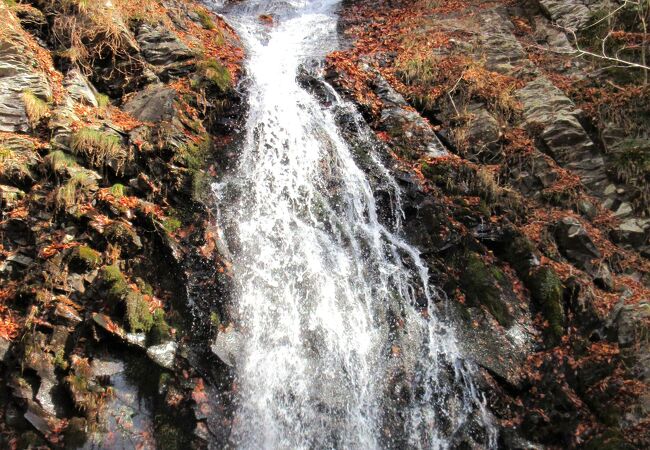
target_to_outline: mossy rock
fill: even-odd
[[[154,324],[154,319],[152,314],[149,310],[149,304],[141,293],[134,291],[130,291],[126,296],[124,300],[126,307],[125,319],[131,332],[149,332]]]
[[[74,270],[82,272],[96,268],[101,264],[102,258],[100,253],[88,246],[83,245],[75,248],[72,252],[70,263],[70,267]]]
[[[133,250],[139,250],[143,246],[140,238],[133,228],[127,224],[122,222],[113,222],[105,228],[105,234],[110,242],[117,245],[123,249],[133,252]]]
[[[497,321],[503,326],[507,327],[513,324],[513,317],[502,297],[502,290],[500,286],[505,283],[506,277],[504,273],[496,267],[488,267],[479,255],[475,253],[469,253],[464,259],[464,271],[460,278],[460,284],[469,305],[472,306],[484,305]]]
[[[233,83],[231,75],[226,66],[216,59],[209,59],[211,60],[206,60],[199,64],[199,78],[193,81],[194,87],[201,87],[214,89],[221,93],[226,93],[231,90]]]
[[[120,301],[126,298],[126,297],[130,291],[127,281],[117,265],[113,265],[109,266],[105,266],[101,272],[101,279],[108,287],[108,294],[111,299],[115,301]]]
[[[148,341],[149,345],[157,345],[161,343],[165,342],[171,339],[171,328],[165,320],[164,310],[160,309],[156,309],[153,314],[153,323],[151,329],[149,330]]]
[[[529,278],[528,286],[531,292],[532,297],[543,317],[548,323],[548,327],[545,331],[545,335],[549,343],[553,345],[559,344],[561,338],[564,333],[565,317],[563,306],[563,299],[564,287],[562,281],[551,267],[547,266],[542,266],[535,271]]]
[[[526,278],[535,259],[538,259],[537,254],[537,249],[533,243],[530,240],[523,236],[516,236],[508,242],[504,257],[515,269],[521,277]]]

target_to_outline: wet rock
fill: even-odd
[[[594,244],[590,236],[578,220],[571,217],[566,217],[559,222],[556,226],[555,233],[555,237],[560,250],[564,256],[577,266],[584,269],[590,264],[590,261],[601,256],[599,251]]]
[[[58,321],[69,326],[75,326],[82,322],[82,318],[79,314],[77,310],[71,306],[62,302],[58,302],[54,310],[54,314]]]
[[[56,407],[53,399],[58,382],[55,371],[54,359],[50,353],[45,350],[48,346],[47,337],[42,333],[36,332],[25,337],[23,364],[27,367],[35,371],[40,379],[40,383],[35,398],[43,409],[49,414],[56,415]]]
[[[382,129],[386,131],[409,156],[423,155],[434,157],[445,155],[447,151],[429,123],[413,109],[409,107],[403,96],[393,89],[385,79],[377,74],[375,81],[375,91],[382,104],[382,112],[379,120]]]
[[[496,267],[490,267],[483,261],[479,255],[472,253],[465,258],[463,266],[464,268],[460,281],[461,286],[466,296],[467,304],[473,306],[484,305],[501,326],[510,326],[513,322],[513,317],[505,300],[500,283],[505,279],[505,275]]]
[[[147,335],[143,332],[128,332],[122,327],[105,314],[93,313],[92,318],[95,324],[99,326],[121,342],[143,349],[146,349]]]
[[[6,33],[0,41],[0,131],[11,132],[27,132],[31,126],[23,94],[28,91],[39,101],[46,102],[51,98],[52,94],[47,78],[44,73],[36,68],[33,62],[37,60],[24,37],[18,30],[19,28],[15,23],[3,24],[3,33]],[[14,19],[8,15],[4,15],[11,23]]]
[[[176,355],[178,347],[177,343],[172,341],[167,342],[159,345],[149,347],[147,350],[147,354],[151,360],[158,364],[162,367],[171,370],[174,368],[174,362]]]
[[[234,366],[240,353],[241,346],[243,345],[243,337],[241,333],[231,328],[221,331],[219,331],[211,348],[212,352],[218,356],[224,363],[230,366]]]

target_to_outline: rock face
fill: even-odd
[[[408,144],[413,152],[393,167],[404,193],[404,236],[421,249],[433,283],[443,291],[463,349],[480,368],[491,411],[503,423],[517,423],[501,429],[499,448],[646,448],[650,442],[650,428],[638,420],[649,413],[645,390],[646,365],[647,321],[642,318],[650,297],[648,268],[647,169],[642,154],[646,154],[648,93],[641,71],[610,72],[603,61],[575,57],[574,36],[561,28],[574,30],[583,49],[608,33],[601,20],[623,4],[590,0],[474,3],[436,5],[435,12],[418,3],[356,1],[342,11],[344,35],[358,38],[348,51],[332,59],[331,65],[354,77],[356,90],[344,84],[340,92],[365,107],[375,88],[375,71],[436,127],[436,132],[449,143],[447,155],[437,158],[421,144]],[[383,102],[370,123],[391,150],[403,158],[399,143],[385,138],[381,118],[392,113],[390,104]],[[614,13],[621,35],[638,32],[634,20],[620,9]],[[620,95],[630,99],[614,106],[610,101]],[[404,134],[409,127],[396,121]],[[404,174],[413,169],[417,177]],[[640,51],[631,58],[640,61]]]
[[[155,67],[156,75],[163,80],[167,80],[171,77],[177,77],[186,75],[193,70],[192,64],[187,64],[188,61],[194,58],[195,54],[173,33],[161,25],[154,27],[147,24],[141,24],[136,35],[143,57],[147,62]]]
[[[193,356],[196,347],[207,353],[217,328],[210,320],[212,312],[229,320],[222,302],[227,296],[227,273],[202,199],[211,182],[216,158],[233,138],[243,111],[231,106],[240,103],[234,88],[243,54],[236,35],[223,21],[196,2],[52,2],[39,0],[31,2],[0,2],[0,234],[0,378],[5,382],[0,404],[1,427],[0,448],[82,448],[99,446],[153,448],[205,448],[212,437],[204,428],[205,412],[193,409],[196,385],[219,384],[223,378],[206,359]],[[202,307],[189,312],[190,280],[199,279]],[[220,70],[218,87],[204,67]]]
[[[588,23],[591,16],[591,9],[586,5],[596,3],[604,3],[602,2],[593,2],[581,0],[539,0],[541,6],[551,19],[566,28],[575,30],[581,28]]]
[[[31,126],[25,103],[25,94],[30,93],[39,100],[43,102],[50,101],[52,94],[48,79],[43,72],[35,67],[34,63],[37,59],[35,54],[30,48],[21,32],[17,21],[14,19],[4,23],[5,31],[9,36],[0,40],[0,131],[11,132],[24,132],[29,130]],[[3,4],[0,8],[7,8]]]
[[[391,135],[397,136],[401,146],[407,151],[423,152],[432,157],[437,157],[446,154],[446,149],[428,122],[409,106],[402,96],[398,93],[379,75],[375,81],[375,91],[382,104],[381,116],[379,120],[381,127]]]
[[[573,102],[549,81],[542,76],[529,83],[516,93],[523,106],[523,114],[527,126],[542,129],[541,137],[551,156],[563,166],[571,170],[579,176],[584,185],[596,193],[602,193],[608,183],[603,156],[598,151],[580,123],[581,111],[577,110]]]

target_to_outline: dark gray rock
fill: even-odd
[[[650,235],[650,220],[644,219],[631,218],[624,221],[615,227],[611,234],[613,240],[617,243],[630,246],[635,248],[639,248],[648,244],[648,239]]]
[[[587,232],[583,227],[579,221],[571,217],[566,217],[557,224],[555,231],[555,237],[559,248],[563,255],[577,266],[584,269],[588,267],[592,259],[601,257],[601,255]]]
[[[146,90],[139,92],[130,99],[124,106],[124,110],[132,115],[137,119],[144,122],[151,122],[156,123],[164,120],[168,120],[175,115],[174,103],[177,93],[173,89],[168,88],[161,84],[157,84],[148,87]]]
[[[493,159],[499,156],[499,141],[501,137],[501,131],[498,123],[496,119],[487,109],[483,104],[472,104],[467,107],[467,112],[470,117],[466,126],[467,134],[466,138],[468,147],[468,152],[482,160],[488,160]]]
[[[517,39],[513,34],[514,27],[508,17],[506,12],[500,9],[484,11],[480,16],[480,23],[481,31],[478,35],[478,47],[481,54],[477,59],[484,58],[486,66],[489,70],[505,74],[511,74],[515,71],[525,68],[531,73],[534,67],[529,60],[525,51]]]
[[[177,36],[162,25],[153,26],[146,24],[142,24],[139,28],[136,37],[141,50],[141,54],[147,62],[155,67],[156,74],[162,79],[181,76],[186,74],[193,70],[194,65],[187,62],[195,56],[190,48],[183,43]]]
[[[418,112],[409,107],[403,96],[393,89],[390,85],[381,75],[376,74],[374,91],[383,105],[379,121],[381,127],[403,147],[408,151],[432,157],[437,157],[447,154],[447,150],[440,140],[431,126]]]
[[[527,127],[534,130],[542,129],[540,136],[554,160],[563,167],[574,171],[580,178],[583,184],[595,194],[601,194],[608,183],[604,159],[589,137],[579,120],[582,113],[564,93],[557,88],[547,79],[543,77],[539,77],[529,83],[517,92],[517,97],[522,102],[524,119]]]

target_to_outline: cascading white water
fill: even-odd
[[[247,70],[250,108],[246,138],[234,173],[214,186],[220,224],[226,233],[234,259],[236,323],[244,342],[236,363],[238,401],[231,442],[239,448],[381,448],[406,445],[418,448],[448,448],[452,436],[477,417],[487,445],[494,445],[494,433],[471,381],[471,370],[461,357],[451,329],[438,319],[426,268],[416,250],[400,237],[399,223],[381,224],[369,179],[356,164],[351,149],[337,129],[335,108],[352,108],[339,100],[331,108],[322,105],[296,81],[297,69],[307,59],[318,58],[336,47],[336,0],[255,0],[235,7],[227,15],[242,37],[248,50]],[[374,156],[386,185],[392,186],[396,216],[400,215],[399,188]],[[274,25],[262,24],[259,14],[274,14]],[[429,307],[428,315],[415,305],[418,297]],[[373,139],[360,133],[357,139],[369,144]]]

